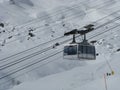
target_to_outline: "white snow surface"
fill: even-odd
[[[120,90],[119,84],[120,80],[119,78],[120,74],[120,62],[119,64],[120,53],[116,50],[120,48],[120,30],[119,32],[120,24],[120,19],[119,21],[120,13],[120,4],[119,0],[73,0],[15,0],[0,0],[0,22],[6,24],[4,28],[0,27],[0,86],[0,90],[8,90],[8,88],[12,88],[9,90],[89,90],[105,90],[105,83],[104,76],[107,73],[111,73],[111,68],[116,73],[111,76],[105,76],[107,84],[108,90]],[[54,56],[49,58],[47,57],[61,51],[66,43],[69,43],[70,41],[57,47],[53,48],[57,42],[59,43],[66,40],[72,37],[67,37],[56,39],[57,38],[63,36],[65,31],[66,32],[76,28],[80,28],[90,23],[94,23],[95,27],[99,27],[98,29],[88,34],[87,37],[89,41],[93,40],[97,40],[97,43],[95,44],[98,55],[96,60],[92,61],[67,60],[63,59],[63,54],[62,52]],[[31,33],[36,36],[33,37],[29,37],[29,32],[33,32]],[[44,58],[47,58],[41,63],[36,63]],[[108,30],[109,31],[100,35],[98,34]],[[79,41],[83,39],[80,36],[77,40]],[[25,66],[29,66],[29,67],[22,70]],[[101,24],[108,23],[104,26]],[[109,68],[108,61],[111,67]],[[33,63],[37,64],[32,65]],[[111,20],[115,20],[111,22]],[[91,37],[96,36],[93,38]]]
[[[110,76],[106,76],[106,73],[110,71],[107,65],[102,65],[106,63],[105,61],[97,64],[94,64],[95,63],[94,62],[98,62],[97,60],[93,62],[93,64],[89,64],[87,61],[85,66],[72,69],[72,70],[57,74],[49,76],[46,77],[41,79],[30,82],[26,82],[20,85],[16,86],[12,89],[9,90],[41,90],[97,90],[106,90],[105,85],[105,81],[106,79],[107,89],[110,90],[120,90],[120,85],[119,87],[120,80],[120,76],[119,67],[120,69],[119,62],[119,55],[120,53],[116,53],[118,54],[113,55],[111,59],[112,59],[110,63],[111,64],[113,69],[115,73],[115,74]],[[113,59],[114,57],[114,61]],[[101,71],[103,72],[100,72]]]

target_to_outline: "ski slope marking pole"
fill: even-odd
[[[109,90],[107,88],[106,76],[106,74],[104,74],[104,78],[105,86],[105,90]]]

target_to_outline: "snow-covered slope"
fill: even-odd
[[[112,56],[120,46],[119,39],[120,41],[119,30],[119,22],[120,12],[119,8],[120,2],[116,0],[73,0],[75,1],[69,0],[46,0],[48,1],[42,0],[11,0],[15,2],[9,2],[9,0],[1,0],[0,7],[1,12],[0,16],[1,22],[4,22],[5,26],[4,28],[0,28],[0,44],[1,42],[0,51],[0,89],[4,90],[9,87],[13,87],[15,85],[28,81],[32,82],[32,80],[40,78],[53,74],[63,72],[65,73],[55,75],[50,77],[52,79],[58,80],[57,84],[64,88],[64,85],[66,85],[65,90],[70,87],[70,88],[77,87],[78,84],[83,85],[84,83],[91,82],[91,78],[94,73],[94,80],[99,81],[105,72],[110,71],[108,67],[104,71],[102,67],[106,67],[106,59],[111,60],[115,58]],[[63,37],[64,33],[73,29],[82,27],[88,24],[93,23],[97,29],[95,31],[88,34],[88,39],[93,40],[97,40],[97,45],[96,43],[97,51],[99,54],[96,61],[91,61],[89,62],[85,61],[79,62],[81,61],[70,61],[64,60],[62,55],[62,50],[64,45],[60,43],[62,43],[66,40],[70,39],[70,37]],[[72,85],[72,82],[68,83],[61,83],[65,82],[57,78],[66,78],[74,81],[73,83],[73,87],[69,86]],[[116,62],[111,62],[118,65],[117,66],[113,66],[115,71],[119,73],[119,69],[116,68],[120,66],[116,59]],[[49,86],[49,77],[46,77],[45,81],[42,85],[48,82]],[[53,48],[57,42],[61,44],[59,47]],[[77,79],[81,80],[84,75],[83,82],[76,81]],[[74,73],[78,74],[77,75],[76,79],[72,77],[74,77]],[[30,37],[29,33],[33,33],[33,37]],[[54,56],[56,52],[61,52],[61,53]],[[25,88],[24,85],[25,84],[21,84],[21,87]],[[46,87],[38,87],[39,88],[46,88],[43,90],[47,90]],[[71,69],[74,69],[72,71],[64,72]],[[79,67],[77,70],[72,68]],[[40,79],[39,83],[43,83]],[[80,36],[79,40],[83,39]],[[60,87],[54,89],[61,89]],[[40,62],[45,59],[41,64]],[[117,57],[119,59],[119,53]],[[79,77],[80,72],[82,73]],[[109,32],[103,33],[105,31]],[[99,35],[100,33],[104,34]],[[50,85],[49,87],[53,88]],[[53,57],[49,56],[53,55]],[[96,38],[91,38],[94,37]]]
[[[51,11],[52,13],[57,12],[61,10],[61,8],[67,9],[71,11],[72,10],[75,15],[74,11],[75,13],[76,11],[80,13],[80,9],[82,9],[83,10],[92,8],[94,6],[98,7],[102,5],[110,6],[112,4],[116,3],[115,0],[95,0],[97,1],[89,0],[74,0],[76,1],[68,0],[46,0],[48,1],[42,0],[1,0],[0,6],[1,12],[0,19],[8,23],[13,24],[17,24],[15,25],[22,24],[25,22],[29,22],[29,20],[36,18],[41,16],[41,14],[45,15],[47,14],[51,19]],[[79,7],[79,10],[76,8]],[[55,19],[55,18],[56,17],[52,18]],[[44,18],[39,18],[42,19]],[[14,17],[14,21],[13,19]]]
[[[105,90],[105,79],[106,81],[108,90],[119,90],[120,88],[119,84],[120,82],[120,74],[119,69],[120,71],[119,60],[119,55],[120,53],[117,53],[113,55],[110,61],[110,63],[115,73],[114,75],[108,76],[107,77],[106,73],[110,73],[110,71],[107,64],[106,65],[106,61],[96,64],[89,64],[89,62],[85,62],[88,63],[84,66],[73,69],[69,71],[58,74],[53,75],[34,81],[30,82],[26,82],[22,84],[17,86],[10,90],[41,90],[97,90]],[[92,63],[97,62],[98,62],[97,60]]]

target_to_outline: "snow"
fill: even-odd
[[[1,43],[0,50],[0,77],[10,74],[9,76],[0,80],[0,90],[5,90],[11,88],[10,90],[89,90],[100,90],[105,90],[104,81],[104,74],[112,72],[107,63],[108,61],[111,66],[114,71],[115,71],[115,75],[107,77],[106,78],[109,90],[113,90],[115,89],[120,90],[120,88],[118,84],[120,80],[119,79],[119,69],[120,65],[118,61],[120,52],[115,51],[120,48],[120,43],[118,42],[120,39],[119,22],[119,18],[114,21],[113,22],[99,28],[93,32],[89,33],[87,37],[89,41],[93,40],[97,40],[96,46],[97,52],[99,55],[95,61],[71,61],[63,59],[62,51],[64,44],[53,48],[56,43],[61,43],[66,40],[70,39],[70,37],[58,38],[64,35],[64,32],[66,32],[76,28],[80,28],[86,25],[91,23],[95,24],[95,28],[119,16],[120,13],[118,12],[111,15],[110,14],[118,10],[120,3],[118,0],[74,0],[75,1],[69,0],[46,0],[48,1],[42,0],[14,0],[14,3],[10,3],[9,0],[0,0],[0,12],[1,10],[0,18],[1,22],[5,23],[5,27],[3,28],[0,27],[0,45]],[[57,52],[62,52],[50,58],[46,57],[48,57],[56,53]],[[37,63],[44,58],[47,58],[41,63]],[[106,31],[109,30],[109,31],[101,35],[99,35],[101,31],[101,33]],[[20,70],[27,66],[31,66],[23,70]],[[30,37],[29,33],[31,33],[35,36]],[[82,37],[80,37],[76,40],[82,40]],[[96,36],[95,39],[91,37]],[[18,73],[12,73],[16,71]],[[18,64],[11,65],[15,63]],[[10,65],[10,67],[5,67]],[[37,64],[32,65],[33,63]],[[8,57],[12,55],[12,57]]]
[[[46,78],[41,78],[41,79],[30,82],[26,82],[20,85],[16,86],[12,89],[9,90],[41,90],[39,89],[48,90],[84,90],[82,89],[87,90],[105,90],[105,80],[106,78],[107,85],[108,90],[115,90],[113,89],[119,90],[120,88],[119,84],[120,82],[120,76],[119,78],[120,73],[118,73],[118,72],[120,65],[119,67],[115,65],[116,61],[118,64],[118,59],[119,55],[118,57],[119,54],[116,55],[113,56],[117,58],[115,60],[110,62],[111,64],[112,62],[112,67],[114,67],[113,70],[115,70],[115,75],[107,76],[105,76],[105,78],[104,77],[104,74],[106,75],[107,71],[109,71],[109,68],[107,68],[107,65],[105,65],[102,67],[101,68],[102,64],[102,63],[92,65],[87,62],[87,65],[80,67],[72,69],[72,70],[57,74],[45,77]],[[101,70],[105,72],[103,73],[99,72]],[[95,62],[97,62],[96,60]],[[106,68],[107,70],[105,70]],[[105,64],[105,61],[104,62]]]

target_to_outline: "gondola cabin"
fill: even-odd
[[[90,24],[84,27],[86,30],[82,30],[80,31],[76,29],[73,30],[64,34],[65,36],[72,35],[73,35],[73,38],[72,43],[71,43],[68,45],[64,46],[64,48],[63,55],[64,59],[75,60],[95,60],[96,58],[96,53],[95,46],[93,45],[95,42],[96,41],[93,41],[90,43],[89,44],[86,38],[86,34],[91,31],[94,30],[93,26],[95,25]],[[84,36],[84,40],[83,38],[82,42],[78,43],[76,43],[75,37],[76,39],[75,35],[78,34],[79,34]],[[93,44],[91,44],[92,42]]]
[[[65,46],[64,49],[64,59],[77,60],[95,60],[96,59],[96,55],[95,46],[93,45],[88,44],[90,43],[85,44],[82,42],[83,43],[70,44]]]

